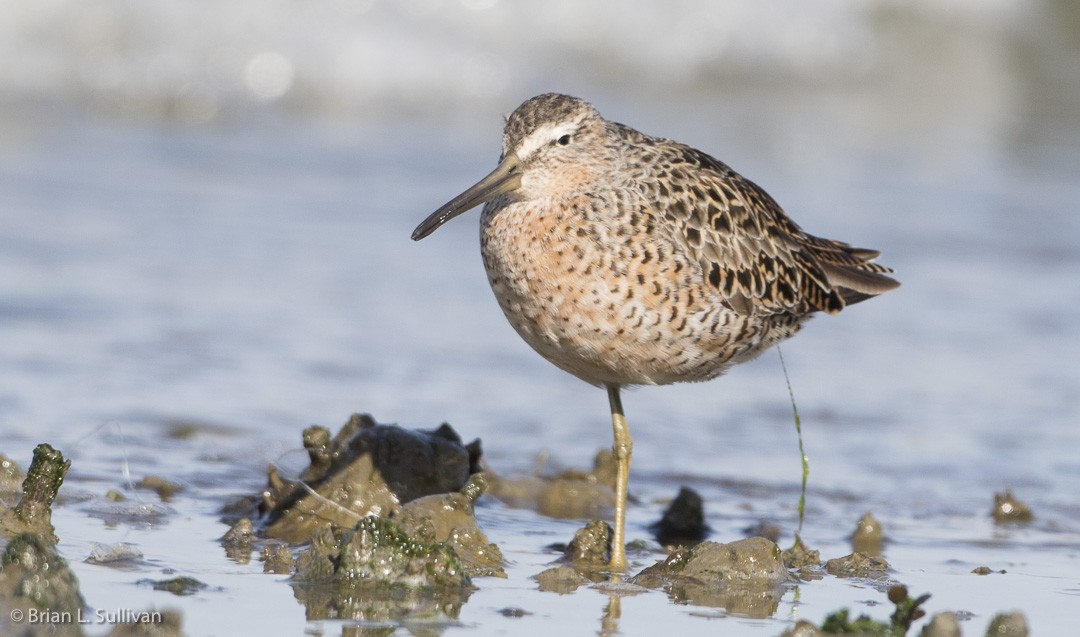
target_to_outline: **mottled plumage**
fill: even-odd
[[[631,443],[619,399],[620,386],[705,380],[789,337],[815,312],[837,313],[846,306],[897,287],[887,268],[872,262],[879,253],[804,233],[766,192],[713,157],[681,143],[649,136],[603,118],[588,102],[564,95],[544,94],[526,101],[507,119],[499,168],[434,213],[414,231],[413,239],[421,239],[450,218],[486,201],[481,218],[481,249],[492,290],[509,321],[526,342],[553,364],[589,383],[608,387],[620,467],[612,568],[626,568],[622,546],[626,480]]]

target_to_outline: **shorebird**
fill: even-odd
[[[789,337],[815,312],[838,313],[846,306],[898,287],[888,268],[873,262],[880,252],[806,234],[764,190],[707,153],[671,140],[650,136],[603,118],[590,102],[550,92],[525,101],[506,120],[499,163],[491,173],[434,212],[415,229],[411,238],[420,241],[452,218],[484,203],[480,223],[482,259],[495,297],[511,325],[534,350],[556,366],[590,384],[606,388],[610,406],[617,464],[615,521],[609,567],[614,572],[626,571],[625,516],[632,442],[620,397],[621,387],[708,380]]]

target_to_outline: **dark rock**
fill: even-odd
[[[704,520],[703,500],[698,493],[687,487],[681,487],[676,497],[670,504],[659,521],[653,524],[651,528],[657,541],[664,546],[691,546],[703,541],[710,531]]]
[[[369,415],[353,415],[337,434],[331,438],[327,429],[311,427],[304,431],[304,441],[311,463],[299,478],[316,493],[311,493],[305,486],[281,479],[272,467],[269,473],[269,483],[258,511],[264,515],[266,536],[296,543],[306,542],[316,529],[327,524],[350,528],[367,515],[393,516],[406,503],[425,496],[459,491],[464,487],[472,471],[478,468],[480,449],[478,440],[466,447],[450,426],[445,424],[432,431],[406,430],[393,425],[378,425]]]

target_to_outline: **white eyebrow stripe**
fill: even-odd
[[[554,124],[546,124],[538,128],[523,140],[517,153],[519,159],[523,159],[529,156],[543,146],[557,139],[563,135],[572,133],[578,129],[580,121],[571,121]]]

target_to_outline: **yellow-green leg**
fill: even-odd
[[[613,452],[615,456],[617,469],[615,521],[611,555],[609,566],[612,571],[625,571],[628,567],[625,551],[625,523],[630,461],[632,452],[632,441],[621,402],[619,384],[610,384],[606,386],[611,410],[614,435]]]

